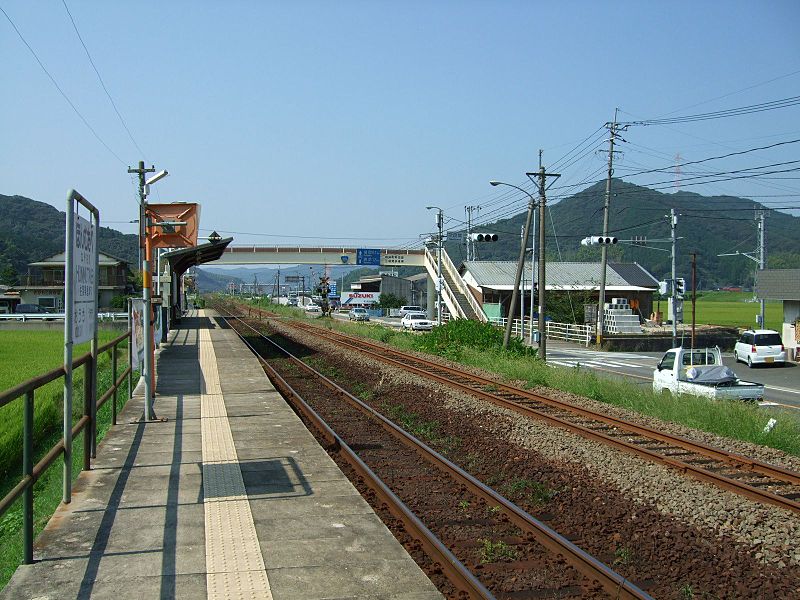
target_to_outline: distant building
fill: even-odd
[[[467,261],[461,264],[459,271],[471,292],[490,317],[507,315],[513,289],[517,266],[516,261]],[[658,289],[658,281],[638,263],[608,263],[606,275],[606,302],[610,302],[612,298],[625,298],[630,306],[643,318],[648,318],[653,310],[653,295]],[[602,263],[566,262],[546,262],[546,293],[566,294],[579,291],[585,304],[598,303]],[[531,262],[526,262],[523,271],[524,276],[522,297],[527,308],[530,304],[531,288]],[[534,276],[538,277],[538,267],[534,264]],[[517,305],[516,314],[521,314]]]
[[[390,275],[382,274],[384,275],[366,276],[351,284],[351,291],[357,293],[377,293],[378,295],[375,300],[376,303],[381,294],[392,294],[401,299],[410,302],[411,297],[412,283],[406,279]],[[354,302],[346,302],[342,294],[343,304],[354,304]]]
[[[800,269],[767,269],[756,272],[756,281],[755,290],[758,298],[768,300],[781,300],[783,305],[782,341],[788,352],[790,360],[800,360]]]
[[[38,305],[52,312],[64,312],[65,264],[64,251],[41,261],[30,263],[28,273],[20,277],[21,284],[14,287],[19,293],[21,303]],[[134,291],[128,280],[130,270],[126,261],[101,252],[99,256],[98,304],[98,311],[110,310],[112,297]]]

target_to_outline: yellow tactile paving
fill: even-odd
[[[271,600],[272,595],[251,512],[221,391],[214,350],[208,329],[199,329],[200,363],[203,384],[201,398],[201,420],[205,522],[207,589],[208,598],[212,600],[225,600],[257,598]]]

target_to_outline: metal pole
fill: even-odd
[[[88,433],[91,441],[91,457],[96,458],[97,434],[97,426],[96,422],[97,410],[97,377],[98,355],[98,325],[95,323],[93,336],[91,341],[90,350],[92,358],[91,363],[91,368],[87,374],[90,378],[91,386],[90,392],[91,396],[90,415],[90,420]],[[94,269],[96,281],[96,285],[100,286],[99,257],[99,251],[95,247],[95,252]],[[95,294],[92,318],[96,320],[99,307],[97,294]],[[96,232],[99,236],[100,229],[99,214],[92,213]]]
[[[531,283],[530,312],[531,324],[529,331],[529,345],[533,346],[533,323],[534,305],[535,273],[536,251],[536,213],[534,210],[533,219],[533,225],[531,233],[531,266],[530,277]]]
[[[765,216],[764,211],[760,211],[759,230],[759,261],[758,268],[760,272],[765,269]],[[766,329],[765,314],[765,299],[761,298],[760,301],[760,318],[761,322],[760,326],[762,329]]]
[[[525,312],[525,284],[524,267],[521,274],[520,308],[520,313],[521,329],[520,337],[524,344],[525,334],[525,326],[524,322]],[[527,237],[523,237],[525,236],[524,228],[521,227],[521,243],[525,249],[525,253],[527,250]],[[524,262],[524,252],[523,254],[523,264]]]
[[[676,249],[677,243],[676,232],[677,218],[674,207],[670,211],[671,243],[671,273],[672,287],[671,291],[672,305],[671,313],[672,331],[672,348],[677,347],[677,297],[675,281],[676,279]]]
[[[443,239],[443,212],[441,208],[439,208],[437,214],[438,234],[438,248],[437,271],[437,325],[441,325],[442,321],[442,272],[441,268]]]
[[[114,345],[112,349],[112,384],[114,387],[112,402],[112,425],[117,425],[117,395],[118,389],[116,384],[117,380],[118,354],[118,345]]]
[[[539,209],[539,287],[539,315],[538,319],[539,339],[539,349],[537,355],[537,359],[544,361],[546,360],[546,333],[545,310],[545,295],[546,287],[545,266],[546,262],[545,257],[546,253],[545,236],[545,209],[546,205],[545,186],[546,174],[545,169],[542,165],[539,172],[540,183],[539,190],[540,194]]]
[[[71,502],[72,452],[72,415],[73,393],[73,338],[72,334],[73,324],[73,275],[68,265],[72,265],[75,229],[74,206],[73,196],[69,195],[66,214],[65,271],[65,282],[64,359],[65,377],[64,375],[63,429],[62,433],[64,445],[63,481],[62,500],[65,504]]]
[[[34,405],[34,390],[26,392],[24,407],[23,457],[23,476],[27,478],[33,476],[33,445]],[[24,490],[23,497],[23,564],[33,564],[34,516],[34,491],[32,483]]]
[[[692,298],[692,319],[691,342],[691,349],[694,350],[695,346],[695,328],[696,322],[695,318],[696,302],[696,253],[691,253],[692,260],[691,264]]]
[[[611,185],[613,173],[613,165],[614,147],[617,125],[617,109],[615,109],[615,114],[614,121],[610,126],[610,131],[608,165],[603,216],[603,229],[602,236],[608,237],[608,228],[611,191]],[[604,327],[604,311],[608,246],[602,243],[601,250],[601,263],[600,284],[598,302],[598,312],[596,334],[596,345],[601,347]]]
[[[514,185],[500,182],[489,182],[493,185],[497,185],[502,184],[519,190],[528,195],[529,201],[526,219],[520,246],[520,250],[514,282],[512,290],[512,294],[503,342],[503,349],[507,348],[509,343],[518,296],[518,290],[524,265],[524,257],[526,246],[526,241],[528,237],[535,205],[535,199],[531,194],[522,188]]]

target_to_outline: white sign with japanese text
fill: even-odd
[[[96,316],[97,288],[97,231],[92,223],[75,214],[74,219],[74,228],[72,255],[72,278],[73,284],[72,297],[73,303],[72,340],[75,345],[90,340],[94,337],[97,320]]]

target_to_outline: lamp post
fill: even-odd
[[[527,241],[530,231],[532,218],[536,204],[534,197],[527,190],[515,185],[494,180],[489,182],[492,186],[504,185],[518,190],[526,194],[529,198],[528,210],[522,238],[520,246],[520,250],[513,288],[512,295],[503,343],[503,348],[507,348],[510,338],[515,310],[518,297],[518,290],[524,266],[525,251],[527,246]],[[543,314],[539,314],[539,319],[543,318]],[[540,337],[539,343],[541,348],[542,341]]]
[[[442,294],[441,290],[442,284],[442,274],[441,269],[443,234],[443,210],[437,206],[426,206],[426,210],[437,209],[437,219],[438,233],[437,247],[438,251],[437,266],[437,283],[436,287],[437,293],[437,325],[441,325],[442,319],[442,311],[441,304]]]
[[[144,249],[141,266],[142,270],[143,299],[144,307],[144,340],[144,359],[143,372],[145,399],[145,420],[151,420],[155,417],[152,404],[154,393],[154,369],[153,358],[154,346],[151,309],[152,284],[151,275],[151,254],[150,235],[148,226],[147,205],[146,201],[150,186],[168,175],[166,170],[160,171],[148,179],[145,179],[146,174],[155,172],[155,167],[145,168],[144,161],[139,161],[137,169],[128,168],[128,173],[138,173],[140,202],[139,211],[139,234],[140,250]]]

